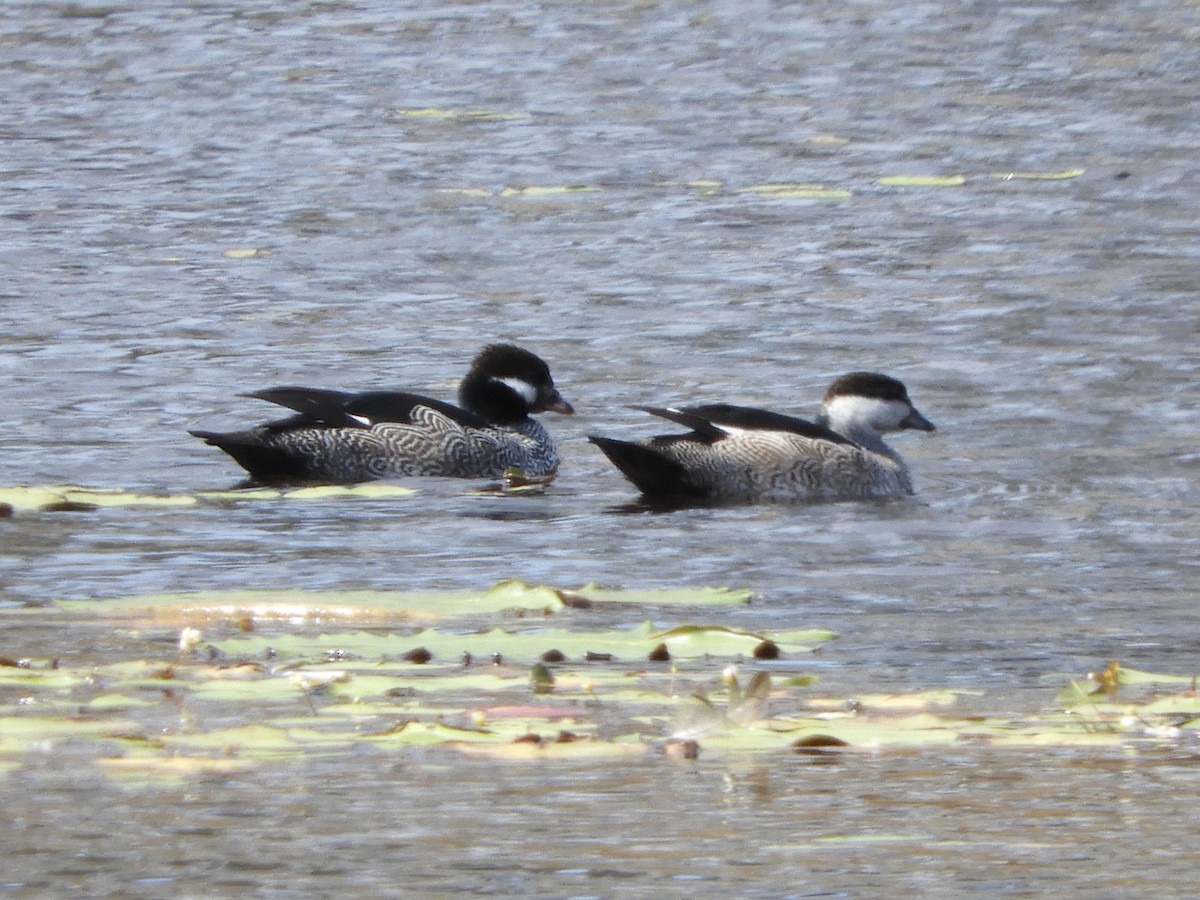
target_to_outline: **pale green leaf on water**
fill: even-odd
[[[251,635],[213,642],[223,653],[261,660],[269,651],[276,660],[320,658],[335,650],[339,656],[375,660],[393,658],[418,647],[429,651],[438,662],[457,661],[465,655],[482,662],[498,654],[505,661],[533,664],[550,651],[558,651],[568,662],[579,663],[600,655],[610,655],[613,661],[644,663],[658,643],[666,643],[674,659],[693,659],[707,657],[750,657],[766,641],[773,643],[781,654],[809,653],[811,641],[831,639],[830,632],[799,631],[765,635],[739,631],[719,626],[685,626],[662,633],[649,622],[637,628],[590,631],[539,627],[518,631],[500,627],[476,634],[427,628],[409,635],[381,634],[363,631],[313,636],[297,635]]]
[[[598,187],[579,185],[551,185],[549,186],[528,186],[520,188],[505,188],[499,194],[503,197],[545,197],[598,192],[602,189]]]
[[[518,580],[508,580],[483,591],[450,593],[381,591],[310,592],[295,590],[268,591],[260,590],[205,592],[127,597],[96,601],[60,600],[57,605],[66,612],[91,616],[135,618],[190,624],[229,620],[251,629],[258,620],[302,622],[326,618],[380,622],[430,622],[475,615],[554,615],[568,609],[586,610],[590,605],[612,604],[703,607],[742,604],[751,599],[750,591],[722,588],[658,589],[624,591],[598,588],[593,583],[576,590],[562,590],[547,586],[532,586]]]
[[[96,713],[137,708],[158,707],[161,698],[155,697],[137,697],[116,693],[104,693],[80,706],[81,711]]]
[[[1177,716],[1200,717],[1200,697],[1191,692],[1183,694],[1166,696],[1141,705],[1140,711],[1149,716],[1172,715]]]
[[[364,736],[362,740],[366,744],[393,746],[407,745],[424,746],[449,742],[494,742],[500,739],[494,733],[480,729],[454,727],[435,722],[423,722],[409,720],[386,732]]]
[[[289,489],[283,492],[282,498],[292,500],[319,500],[349,498],[374,499],[388,499],[408,496],[417,493],[417,489],[391,484],[374,482],[352,486],[326,485]]]
[[[766,198],[785,199],[847,199],[853,196],[852,191],[838,188],[830,188],[820,184],[788,183],[773,183],[760,185],[739,189],[736,193],[751,194]]]
[[[203,491],[198,493],[197,497],[206,501],[227,502],[273,500],[281,498],[284,492],[278,489],[270,488],[246,488],[222,491]]]
[[[828,134],[822,134],[808,138],[806,142],[818,146],[826,146],[830,147],[843,146],[850,143],[849,139],[840,136]]]
[[[1134,669],[1122,665],[1119,669],[1120,685],[1125,686],[1148,685],[1189,685],[1193,690],[1197,688],[1197,675],[1174,675],[1148,672]]]
[[[492,196],[492,192],[484,189],[472,188],[444,188],[437,189],[437,193],[457,195],[478,198],[484,198]]]
[[[810,630],[765,634],[753,633],[721,626],[706,626],[686,625],[650,635],[651,642],[665,642],[673,657],[726,656],[752,656],[765,643],[773,644],[782,652],[807,652],[809,643],[827,641],[837,637],[833,632]]]
[[[178,507],[191,506],[197,503],[196,498],[188,495],[160,496],[110,489],[88,488],[73,486],[46,486],[42,487],[24,487],[0,488],[0,503],[7,504],[15,511],[36,510],[85,510],[107,507],[145,506],[150,507]]]
[[[833,635],[818,631],[752,632],[715,624],[612,626],[614,605],[594,625],[585,587],[561,607],[562,619],[546,619],[546,609],[568,592],[504,581],[473,598],[495,593],[489,612],[443,628],[361,628],[359,619],[324,618],[316,635],[312,619],[270,622],[268,632],[221,629],[215,636],[183,632],[177,640],[151,639],[124,621],[94,615],[105,604],[91,601],[91,622],[106,630],[105,647],[133,648],[145,657],[98,650],[79,660],[0,659],[0,693],[12,701],[0,709],[0,778],[26,764],[44,765],[61,753],[96,761],[96,770],[131,785],[188,780],[355,750],[365,745],[402,754],[408,747],[435,746],[483,760],[618,759],[664,755],[678,760],[744,754],[914,753],[950,748],[958,755],[975,746],[1029,750],[1068,748],[1083,753],[1178,745],[1200,734],[1200,704],[1192,677],[1149,673],[1114,664],[1075,683],[1074,703],[1019,717],[968,716],[957,710],[966,697],[978,709],[984,694],[952,690],[811,697],[787,667],[761,665],[751,654],[766,642],[785,658]],[[0,615],[28,634],[31,616],[42,616],[50,629],[62,621],[60,610],[40,609]],[[498,627],[488,618],[515,598],[533,607]],[[671,652],[650,659],[661,644]]]
[[[1073,179],[1082,176],[1087,170],[1081,168],[1052,172],[1002,172],[992,173],[991,177],[1000,180],[1015,180],[1052,181]]]
[[[612,603],[699,607],[737,605],[749,603],[753,595],[752,591],[744,589],[716,588],[605,589],[592,582],[574,591],[563,591],[569,602],[573,595],[595,603]]]
[[[529,113],[505,113],[483,110],[458,110],[439,108],[418,108],[406,109],[394,109],[392,114],[402,118],[413,119],[445,120],[488,121],[506,121],[527,119],[531,117]]]
[[[877,693],[863,693],[854,697],[854,706],[859,709],[870,710],[907,711],[953,706],[964,696],[981,696],[983,692],[963,690],[940,689],[903,694]],[[830,698],[814,697],[807,699],[806,704],[812,709],[822,711],[836,711],[845,707],[845,698]]]
[[[415,489],[395,484],[374,482],[353,486],[319,486],[279,490],[264,488],[222,491],[206,491],[195,494],[150,494],[113,489],[80,487],[72,485],[0,488],[0,503],[15,511],[89,511],[104,508],[139,507],[177,508],[194,506],[201,502],[242,502],[277,500],[281,499],[304,501],[338,499],[384,500],[405,497],[418,493]]]
[[[348,620],[421,621],[448,619],[460,616],[496,614],[513,610],[549,614],[564,608],[561,594],[553,588],[529,585],[519,581],[505,581],[481,592],[427,593],[379,591],[311,592],[296,590],[269,591],[261,590],[207,592],[126,597],[100,601],[59,601],[58,606],[65,611],[103,617],[126,617],[140,613],[140,618],[188,623],[232,619],[240,622],[271,619],[298,622],[332,618]]]
[[[419,492],[414,488],[383,482],[372,482],[356,485],[320,485],[282,489],[266,488],[256,488],[201,492],[196,496],[207,501],[233,501],[292,500],[365,499],[374,500],[407,497]]]
[[[643,743],[583,739],[579,740],[560,741],[551,736],[544,737],[535,740],[494,743],[449,742],[446,747],[469,757],[494,761],[523,762],[550,760],[608,760],[646,757],[651,753],[650,747]]]
[[[959,175],[945,176],[923,175],[902,175],[898,176],[886,176],[878,179],[877,183],[884,186],[907,187],[957,187],[966,183],[966,176]]]
[[[1193,695],[1197,692],[1198,682],[1197,676],[1180,676],[1146,672],[1129,668],[1114,661],[1104,669],[1088,673],[1087,681],[1073,681],[1059,694],[1058,701],[1066,705],[1126,702],[1130,700],[1130,689],[1139,687],[1156,689],[1161,685],[1187,685]]]
[[[236,248],[225,251],[224,255],[228,258],[237,260],[267,257],[271,255],[271,251],[263,248]]]

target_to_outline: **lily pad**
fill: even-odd
[[[301,616],[265,621],[262,629],[219,628],[216,636],[193,631],[194,616],[252,609],[262,596],[222,595],[95,601],[22,611],[20,635],[40,618],[48,630],[60,626],[64,615],[107,629],[104,647],[163,648],[131,658],[101,648],[84,659],[23,659],[0,667],[0,777],[69,750],[73,759],[93,760],[97,771],[128,784],[195,779],[364,749],[399,754],[432,747],[479,760],[634,759],[663,755],[678,761],[724,755],[910,753],[977,746],[1121,751],[1194,740],[1200,728],[1200,700],[1193,677],[1143,672],[1114,664],[1081,680],[1044,710],[1022,717],[977,715],[987,696],[972,693],[970,716],[958,710],[965,692],[938,690],[896,695],[867,680],[853,697],[813,696],[806,680],[790,676],[811,646],[834,637],[829,631],[752,632],[713,622],[612,627],[615,612],[653,607],[653,616],[720,614],[719,603],[746,601],[745,592],[688,591],[616,591],[587,586],[575,592],[511,581],[476,594],[438,595],[367,592],[357,595],[284,592]],[[149,644],[140,630],[148,619],[159,628],[173,616],[187,622],[177,641]],[[760,663],[755,654],[766,644],[792,666]],[[433,628],[419,616],[434,616],[440,603],[454,611]],[[351,613],[327,614],[337,606],[317,599],[337,597]],[[607,603],[603,617],[590,613]],[[0,612],[0,623],[18,616]]]
[[[966,183],[966,176],[958,175],[946,176],[924,175],[903,175],[899,176],[886,176],[878,179],[877,183],[884,186],[907,187],[957,187]]]
[[[369,483],[352,486],[319,486],[288,489],[257,488],[253,489],[158,495],[112,489],[71,486],[53,486],[0,488],[0,506],[14,512],[33,511],[92,511],[104,508],[139,507],[177,508],[194,506],[202,502],[220,503],[283,500],[309,501],[347,498],[379,500],[406,497],[416,493],[415,489],[396,484],[382,483]]]
[[[1081,168],[1052,172],[1012,172],[992,173],[992,178],[1000,180],[1048,180],[1052,181],[1073,179],[1082,176],[1087,170]]]
[[[73,614],[178,624],[229,621],[248,631],[265,621],[301,623],[330,619],[365,622],[430,622],[470,616],[507,614],[551,616],[569,609],[585,609],[595,604],[613,604],[704,607],[742,604],[750,601],[750,591],[707,588],[622,591],[602,589],[590,584],[576,590],[562,590],[546,586],[533,586],[510,579],[481,592],[426,593],[381,591],[310,592],[294,590],[274,591],[250,590],[139,596],[98,601],[58,601],[58,608]]]
[[[504,662],[536,663],[550,650],[556,650],[570,663],[604,662],[643,663],[658,644],[666,643],[674,659],[753,657],[755,649],[769,639],[783,654],[808,653],[811,644],[832,639],[832,632],[806,630],[766,635],[735,630],[720,626],[684,626],[663,632],[648,622],[635,629],[596,631],[539,628],[517,631],[499,627],[479,634],[425,629],[406,636],[361,631],[309,636],[294,634],[236,637],[214,643],[223,653],[253,659],[271,658],[277,660],[327,658],[331,651],[342,657],[372,660],[395,658],[415,646],[426,648],[436,660],[457,661],[466,656],[479,661],[499,656]]]
[[[583,185],[550,185],[548,186],[528,186],[520,188],[505,188],[500,193],[500,197],[540,197],[599,192],[601,188]]]
[[[808,184],[777,183],[752,186],[747,188],[739,189],[737,193],[750,193],[764,198],[787,199],[821,199],[831,200],[850,199],[853,195],[852,191],[838,188],[832,188],[819,184]]]
[[[0,489],[0,501],[16,511],[38,510],[59,511],[84,511],[107,507],[147,506],[170,507],[194,506],[198,501],[195,497],[186,495],[172,496],[159,496],[128,492],[112,489],[101,489],[72,486],[46,486],[42,487],[17,487]]]
[[[414,108],[412,109],[397,109],[392,112],[399,117],[409,119],[488,121],[501,121],[518,120],[530,118],[529,113],[505,113],[483,110],[458,110],[439,108]]]

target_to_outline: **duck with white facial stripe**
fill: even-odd
[[[893,377],[857,371],[839,378],[828,388],[816,423],[766,410],[721,404],[676,408],[637,407],[642,410],[690,428],[690,432],[630,442],[595,436],[589,438],[649,500],[701,500],[725,502],[846,500],[902,497],[914,492],[909,471],[901,456],[883,441],[883,434],[909,429],[933,432],[934,426],[911,404],[905,386]]]
[[[531,478],[547,478],[556,472],[559,460],[555,444],[543,426],[529,416],[547,410],[569,415],[575,411],[556,389],[547,364],[533,353],[512,345],[489,345],[476,356],[458,391],[459,406],[411,393],[384,391],[354,393],[302,387],[284,387],[255,392],[249,396],[287,407],[297,415],[244,431],[225,433],[195,430],[191,433],[231,455],[258,483],[298,482],[355,483],[386,477],[419,475],[493,479],[514,468]]]

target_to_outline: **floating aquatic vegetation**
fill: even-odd
[[[606,590],[591,584],[572,590],[529,585],[519,580],[507,580],[483,591],[433,592],[373,591],[365,590],[328,592],[248,590],[137,596],[99,601],[58,601],[57,608],[72,613],[83,613],[93,618],[120,619],[136,623],[163,622],[181,626],[220,622],[234,626],[238,632],[252,632],[266,622],[314,623],[332,620],[362,624],[425,623],[466,617],[499,616],[543,619],[572,609],[584,610],[596,605],[675,607],[704,607],[746,604],[751,598],[750,591],[721,588],[672,589],[629,591]],[[816,641],[832,639],[831,632],[814,632],[806,640]]]
[[[527,113],[506,113],[484,110],[461,110],[438,108],[412,108],[410,109],[394,109],[391,114],[401,118],[408,119],[442,120],[476,122],[507,121],[528,119],[532,117]]]
[[[123,491],[116,489],[87,488],[74,486],[45,486],[0,488],[0,501],[14,512],[21,512],[33,510],[54,511],[91,511],[106,507],[121,507],[144,506],[171,507],[193,506],[198,502],[196,497],[188,495],[162,496]]]
[[[898,187],[957,187],[965,184],[967,179],[962,175],[941,176],[931,175],[902,175],[900,176],[887,176],[877,179],[878,185]]]
[[[1012,172],[992,173],[991,178],[1007,181],[1017,180],[1036,181],[1053,181],[1074,179],[1083,175],[1086,170],[1080,168],[1053,172]]]
[[[839,188],[831,188],[821,184],[785,183],[759,185],[738,189],[737,194],[753,194],[763,198],[782,199],[815,199],[838,200],[851,198],[854,194],[850,190]]]
[[[38,610],[0,611],[0,626],[19,619],[23,635],[38,620],[49,630],[71,623],[102,623],[112,647],[138,648],[134,658],[116,652],[74,659],[26,658],[13,646],[0,661],[0,777],[70,749],[73,760],[91,760],[100,774],[134,785],[234,773],[283,761],[370,749],[380,753],[441,752],[498,761],[667,757],[680,762],[746,753],[840,755],[868,752],[912,752],[950,746],[1128,748],[1196,735],[1200,706],[1194,678],[1144,673],[1115,664],[1067,688],[1054,708],[1027,717],[990,717],[955,713],[963,692],[942,690],[896,695],[873,690],[850,698],[815,695],[813,674],[803,671],[808,651],[835,636],[819,630],[761,634],[703,622],[613,625],[614,611],[662,617],[694,616],[749,599],[749,592],[721,590],[615,591],[589,586],[573,591],[509,581],[471,595],[365,592],[319,595],[293,591],[272,596],[295,615],[254,618],[271,605],[266,591],[65,603]]]
[[[57,512],[86,512],[109,508],[140,507],[189,507],[204,503],[213,504],[285,500],[290,501],[313,501],[338,499],[385,500],[403,498],[417,493],[416,489],[389,483],[370,483],[351,486],[328,485],[291,488],[254,488],[223,491],[204,491],[194,494],[151,494],[113,489],[64,486],[22,487],[0,488],[0,509],[7,510],[7,515],[30,511]]]
[[[549,185],[547,186],[528,186],[517,188],[504,188],[498,196],[505,197],[541,197],[600,192],[600,187],[581,185]]]

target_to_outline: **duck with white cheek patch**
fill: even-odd
[[[636,407],[689,428],[689,432],[630,442],[595,436],[588,437],[649,500],[699,500],[725,502],[849,500],[902,497],[914,492],[909,471],[901,456],[882,440],[885,434],[908,429],[933,432],[934,426],[915,408],[900,380],[876,373],[855,372],[840,377],[828,388],[816,423],[767,410],[721,404],[676,408]]]
[[[476,356],[458,391],[459,406],[416,394],[387,391],[355,393],[304,387],[280,387],[247,395],[292,409],[296,415],[240,432],[191,431],[193,435],[225,451],[250,474],[252,480],[262,483],[300,482],[355,483],[396,476],[441,476],[465,478],[496,478],[513,468],[534,479],[553,476],[560,461],[550,433],[530,415],[547,411],[573,415],[573,407],[557,391],[546,363],[533,353],[511,344],[488,345]]]

